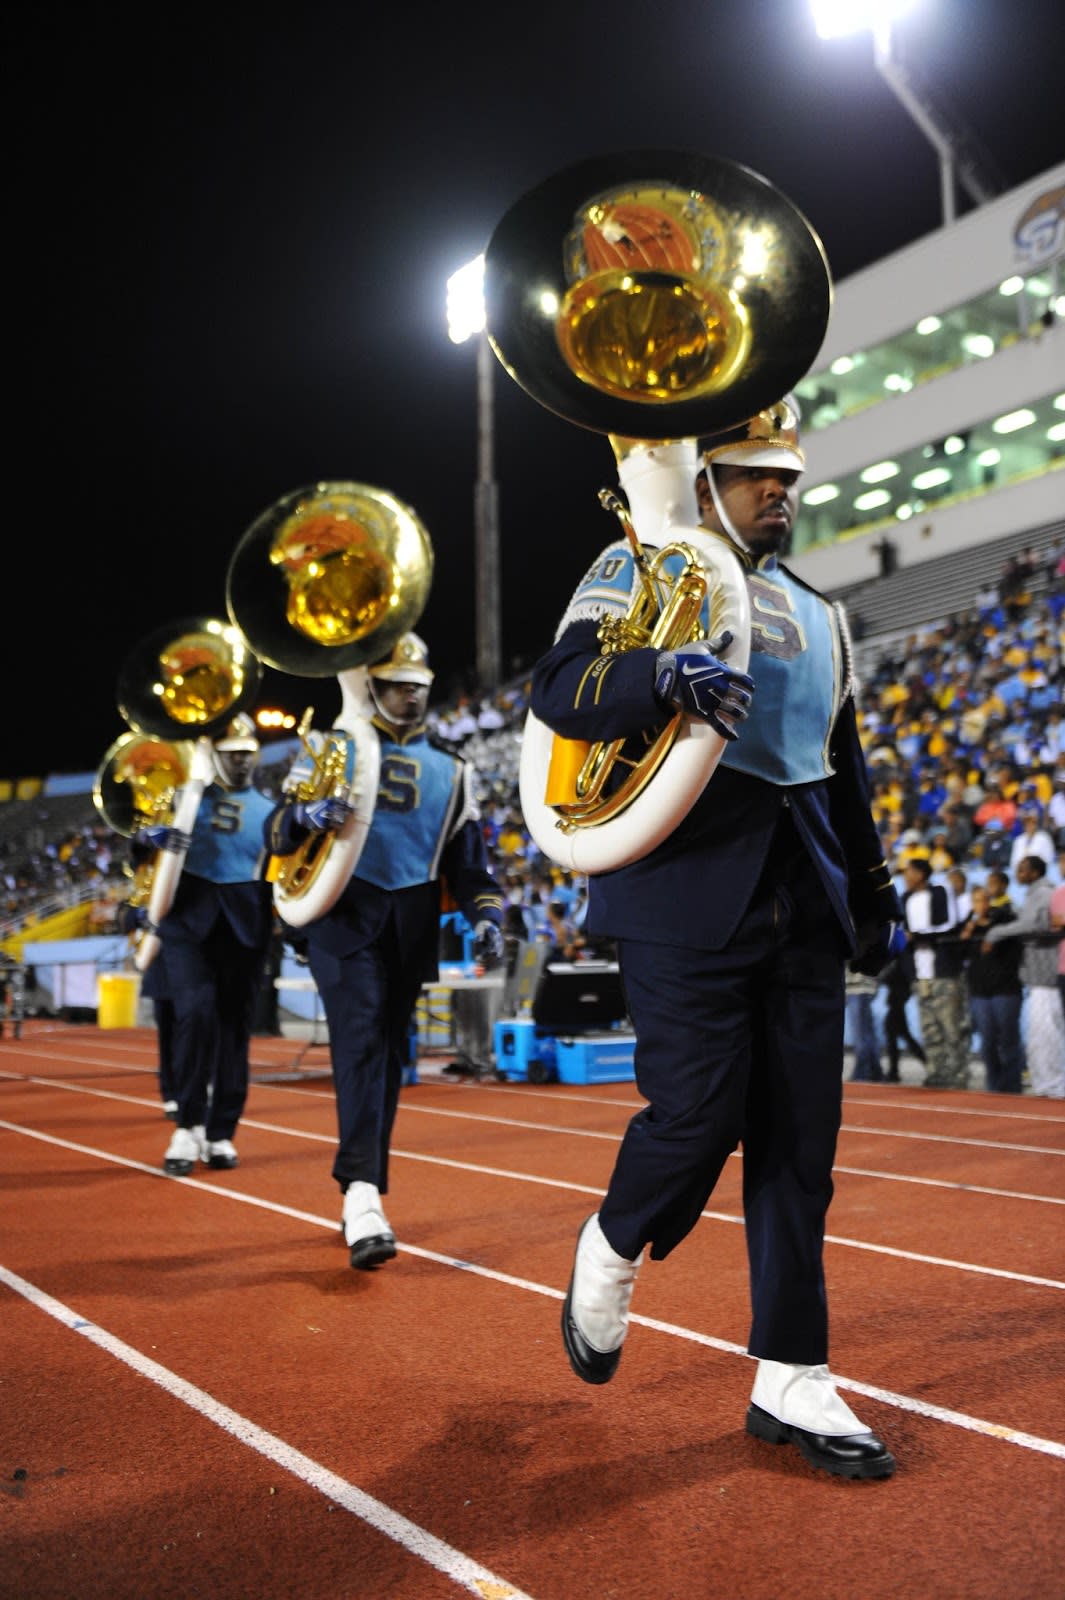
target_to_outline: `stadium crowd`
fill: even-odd
[[[857,695],[861,734],[869,767],[875,815],[899,892],[908,894],[907,867],[916,860],[928,862],[931,882],[943,886],[948,910],[939,941],[958,946],[960,971],[971,961],[974,941],[961,939],[975,889],[990,885],[1015,913],[1024,899],[1022,860],[1033,855],[1043,860],[1045,883],[1055,890],[1065,882],[1065,554],[1059,547],[1038,558],[1029,551],[1006,565],[999,584],[980,593],[972,610],[866,652]],[[579,952],[586,885],[541,855],[524,826],[517,789],[521,734],[528,703],[528,681],[518,680],[489,695],[464,694],[429,711],[430,730],[473,764],[489,855],[506,900],[508,932]],[[0,921],[19,921],[53,903],[98,896],[94,931],[104,931],[122,897],[122,855],[109,828],[94,813],[58,836],[51,835],[48,803],[38,802],[31,823],[0,832]],[[1061,938],[1054,940],[1058,974],[1062,974]]]

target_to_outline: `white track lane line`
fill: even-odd
[[[833,1169],[836,1174],[856,1176],[882,1181],[940,1188],[948,1191],[1043,1204],[1065,1206],[1065,1198],[1022,1191],[1010,1191],[988,1186],[850,1166],[837,1161]],[[52,1078],[21,1073],[9,1075],[13,1081],[141,1106],[157,1106],[157,1100],[147,1101],[142,1097]],[[542,1132],[582,1139],[619,1143],[621,1135],[590,1130],[560,1127],[556,1124],[518,1123],[512,1119],[479,1116],[472,1119],[507,1127],[518,1126],[529,1131]],[[293,1137],[326,1143],[335,1143],[335,1137],[294,1129],[243,1115],[240,1125]],[[1003,1145],[976,1140],[987,1148],[1010,1150],[1033,1154],[1061,1154],[1065,1152],[1038,1147]],[[421,1111],[425,1114],[464,1118],[467,1114],[413,1106],[401,1102],[401,1110]],[[328,1095],[286,1086],[273,1086],[283,1093],[307,1094],[312,1099],[331,1099],[332,1090]],[[450,1165],[444,1158],[428,1157],[394,1149],[391,1153],[406,1159],[433,1161],[443,1165]],[[500,1170],[496,1175],[522,1179],[533,1183],[550,1181]],[[559,1183],[555,1186],[580,1190],[580,1186]],[[471,1167],[466,1169],[489,1172],[494,1169]],[[734,1216],[722,1216],[721,1220],[736,1221]],[[740,1152],[734,1151],[731,1158],[741,1159]],[[0,1071],[0,1082],[9,1076]],[[704,1212],[707,1217],[718,1213]]]
[[[1023,1096],[1003,1098],[1003,1104],[994,1108],[966,1106],[958,1097],[946,1102],[901,1097],[908,1089],[880,1097],[863,1098],[859,1092],[846,1094],[844,1110],[850,1104],[877,1109],[915,1111],[932,1117],[941,1115],[1054,1124],[1065,1122],[1065,1107],[1060,1115],[1049,1111],[1050,1102],[1039,1101],[1048,1108],[1038,1113],[1025,1109],[1026,1104],[1039,1097]],[[491,1080],[469,1081],[433,1076],[420,1081],[461,1094],[472,1093],[504,1095],[511,1100],[523,1095],[543,1103],[543,1087],[531,1087],[518,1080],[503,1084]],[[112,1057],[80,1053],[60,1053],[53,1043],[40,1052],[49,1061],[86,1064],[155,1077],[158,1069],[154,1064],[126,1065]],[[577,1086],[555,1084],[546,1090],[563,1089],[555,1103],[575,1102],[621,1109],[631,1113],[646,1104],[634,1089],[634,1097],[608,1097],[574,1093]],[[258,1071],[296,1070],[285,1062],[269,1062],[252,1068],[252,1083]],[[281,1084],[267,1081],[261,1086],[299,1092],[302,1086],[295,1083]],[[6,1054],[5,1046],[27,1052],[25,1041],[19,1046],[0,1038],[0,1060]],[[143,1047],[130,1045],[130,1049],[143,1056]],[[322,1065],[322,1078],[328,1078],[329,1066]],[[854,1090],[849,1080],[844,1080],[844,1088]],[[850,1132],[865,1131],[860,1128],[850,1128]]]
[[[1056,1289],[1065,1289],[1065,1282],[941,1257],[826,1233],[826,1242],[845,1248],[864,1250],[897,1259]],[[393,1146],[390,1156],[514,1181],[541,1185],[601,1197],[602,1190],[564,1180],[547,1179],[536,1175],[406,1151]],[[899,1182],[925,1184],[960,1193],[979,1193],[989,1197],[1065,1206],[1065,1199],[920,1178],[912,1179],[904,1175],[883,1173],[873,1170],[848,1168],[837,1163],[833,1172]],[[146,1104],[140,1097],[65,1083],[61,1080],[26,1077],[24,1082],[136,1105]],[[241,1125],[285,1137],[335,1145],[335,1136],[300,1130],[254,1118],[242,1117]],[[548,1125],[537,1125],[533,1131],[570,1133],[574,1136],[617,1140],[614,1135],[590,1134],[583,1130],[567,1130]],[[743,1216],[706,1209],[700,1215],[709,1220],[742,1225]],[[0,1126],[23,1132],[17,1125],[0,1122]]]
[[[536,1132],[546,1132],[596,1140],[620,1142],[620,1134],[591,1130],[561,1127],[555,1124],[501,1117],[479,1112],[424,1106],[408,1101],[401,1103],[401,1110],[420,1115],[501,1125]],[[845,1127],[841,1128],[841,1135],[871,1135],[920,1142],[930,1142],[1016,1153],[1065,1157],[1065,1149],[900,1130],[863,1127]],[[20,1072],[8,1074],[0,1071],[0,1078],[56,1088],[139,1104],[149,1104],[140,1097],[92,1087],[82,1082],[72,1082]],[[306,1094],[313,1099],[329,1098],[332,1092],[315,1091],[288,1084],[274,1084],[262,1086],[283,1094]],[[594,1101],[590,1103],[617,1105],[621,1102]],[[578,1097],[568,1096],[559,1105]]]
[[[871,1135],[920,1142],[931,1142],[993,1150],[1065,1157],[1065,1149],[1018,1144],[929,1133],[866,1127],[848,1127],[844,1125],[841,1129],[841,1137]],[[531,1131],[569,1132],[578,1136],[618,1140],[617,1134],[587,1133],[583,1130],[561,1129],[550,1125],[457,1110],[418,1106],[410,1103],[402,1108],[410,1112],[431,1116],[501,1124]]]
[[[529,1596],[432,1534],[241,1415],[12,1272],[0,1265],[0,1281],[71,1331],[77,1333],[207,1419],[211,1423],[277,1465],[444,1575],[480,1600],[530,1600]]]
[[[1044,1439],[1003,1425],[976,1418],[894,1392],[852,1380],[832,1372],[836,1386],[875,1399],[898,1409],[1035,1451],[1065,1459],[1065,1443]],[[463,1271],[490,1281],[560,1301],[565,1300],[565,1291],[402,1242],[397,1239],[397,1249],[415,1257]],[[192,1187],[216,1197],[257,1207],[289,1218],[308,1222],[336,1233],[337,1218],[325,1218],[193,1178],[165,1177],[164,1181]],[[0,1129],[25,1135],[39,1141],[163,1179],[159,1169],[111,1153],[19,1127],[0,1121]],[[670,1323],[632,1313],[630,1322],[750,1361],[744,1347]],[[1019,1281],[1043,1283],[1048,1280],[1027,1279],[1020,1275],[994,1273],[998,1276],[1017,1277]],[[1051,1286],[1065,1289],[1065,1283]]]
[[[881,1097],[864,1098],[858,1092],[846,1093],[844,1110],[849,1104],[881,1110],[897,1110],[914,1111],[934,1116],[940,1115],[1059,1124],[1065,1121],[1065,1107],[1060,1115],[1049,1111],[1050,1104],[1061,1104],[1030,1095],[1002,1097],[1002,1107],[968,1107],[953,1097],[949,1102],[905,1099],[896,1091]],[[461,1092],[483,1091],[513,1098],[520,1095],[541,1099],[545,1090],[527,1086],[519,1080],[504,1084],[488,1080],[440,1080],[427,1076],[424,1082],[440,1082]],[[558,1100],[611,1106],[632,1111],[645,1104],[641,1097],[627,1098],[577,1094],[575,1085],[556,1084],[548,1086],[548,1091],[563,1089]],[[1023,1109],[1033,1103],[1047,1108],[1039,1112]],[[853,1090],[855,1086],[845,1078],[844,1090]],[[990,1092],[974,1089],[965,1093],[980,1094]]]

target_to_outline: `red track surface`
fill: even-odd
[[[401,1246],[397,1259],[369,1275],[349,1270],[330,1169],[335,1124],[331,1087],[321,1072],[288,1072],[300,1049],[289,1039],[256,1039],[238,1171],[170,1180],[159,1171],[169,1132],[156,1096],[154,1032],[35,1024],[0,1042],[0,1591],[5,1600],[231,1600],[432,1600],[461,1593],[542,1600],[873,1600],[901,1595],[943,1600],[1056,1600],[1065,1587],[1065,1104],[887,1086],[847,1085],[827,1258],[833,1313],[833,1371],[858,1413],[887,1439],[900,1464],[891,1482],[849,1483],[814,1472],[793,1451],[748,1439],[742,1427],[754,1366],[743,1352],[749,1316],[736,1158],[697,1230],[666,1263],[645,1265],[633,1300],[634,1320],[617,1379],[600,1390],[580,1384],[567,1367],[557,1327],[578,1224],[596,1206],[637,1094],[631,1084],[587,1087],[455,1082],[428,1071],[401,1096],[388,1210]]]

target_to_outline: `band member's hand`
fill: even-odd
[[[148,911],[146,906],[132,906],[127,903],[119,908],[116,917],[116,921],[119,931],[123,933],[132,934],[147,928],[149,924]]]
[[[146,844],[157,850],[161,850],[173,853],[183,853],[189,849],[191,842],[191,834],[164,824],[152,824],[138,830],[136,837],[139,842]]]
[[[745,720],[749,712],[754,688],[753,681],[747,674],[731,669],[716,655],[708,641],[699,641],[674,651],[660,651],[656,658],[654,688],[657,699],[665,706],[697,716],[706,721],[725,739],[734,740],[737,736],[736,724]],[[725,648],[732,640],[724,634],[719,648]]]
[[[500,928],[493,922],[487,919],[478,923],[475,928],[472,955],[474,963],[487,971],[492,970],[501,963],[504,953],[504,941]]]
[[[874,977],[878,976],[885,966],[905,949],[908,941],[904,927],[898,922],[863,924],[857,929],[857,949],[848,964],[852,972]]]
[[[330,796],[311,802],[297,802],[293,807],[293,820],[299,825],[317,833],[332,829],[339,830],[353,813],[353,807],[341,799]]]

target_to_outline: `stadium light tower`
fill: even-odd
[[[811,0],[811,11],[819,38],[829,39],[869,29],[873,33],[875,67],[935,149],[939,158],[942,216],[944,225],[956,220],[955,170],[957,166],[968,193],[979,205],[1001,190],[1000,183],[987,183],[978,166],[971,139],[947,128],[925,90],[916,83],[913,73],[902,65],[894,48],[893,25],[914,6],[916,0]]]
[[[477,337],[477,478],[474,495],[476,587],[476,641],[478,678],[482,689],[493,690],[499,686],[501,674],[498,490],[494,474],[494,400],[493,377],[494,360],[485,329],[483,290],[484,258],[483,254],[456,271],[447,281],[447,316],[449,337],[456,345]]]

